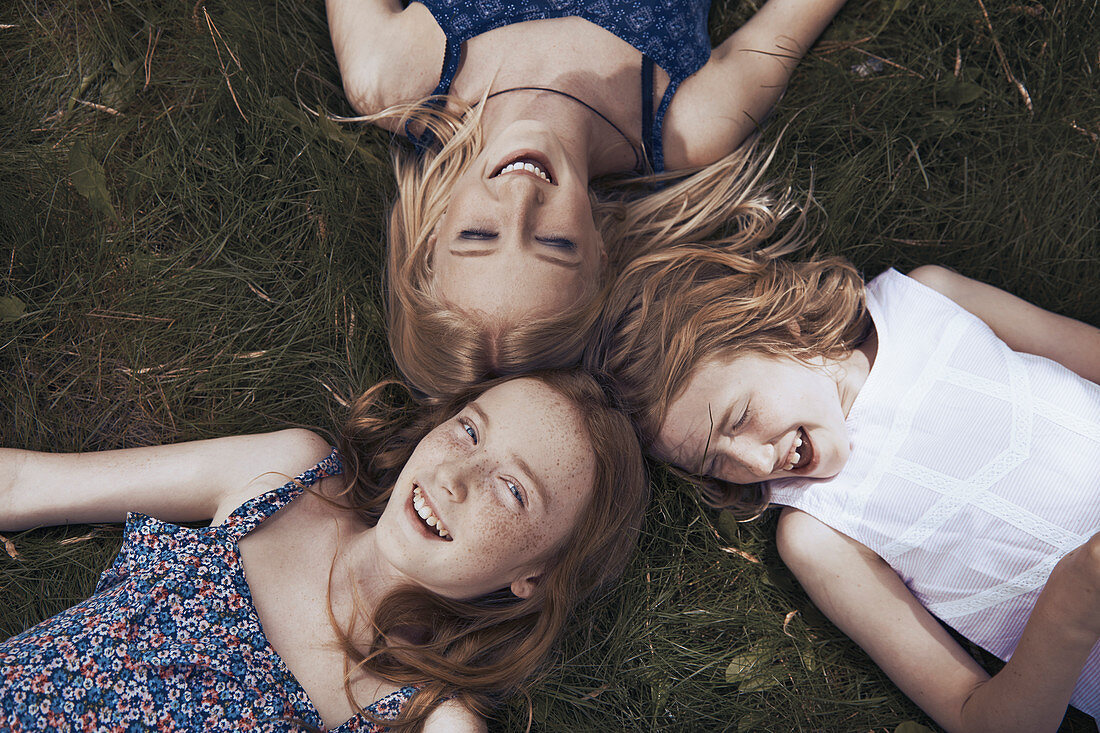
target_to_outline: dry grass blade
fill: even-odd
[[[1016,87],[1024,102],[1029,112],[1034,112],[1032,101],[1028,91],[1012,72],[1000,43],[997,38],[983,0],[976,0],[981,10],[990,34],[991,39],[1001,63],[1003,71],[1010,82]]]

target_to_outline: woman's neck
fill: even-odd
[[[607,174],[631,169],[636,162],[632,144],[617,129],[575,98],[567,94],[550,91],[516,88],[487,99],[482,114],[482,129],[487,143],[508,126],[518,121],[533,120],[543,123],[559,137],[566,149],[575,152],[575,164],[591,179]]]

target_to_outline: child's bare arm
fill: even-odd
[[[331,37],[346,96],[353,107],[361,114],[373,114],[400,102],[418,100],[430,94],[437,84],[446,38],[426,7],[414,2],[403,10],[399,0],[325,0]]]
[[[306,430],[288,430],[269,434],[234,437],[160,446],[88,453],[56,454],[0,448],[0,530],[17,530],[50,525],[123,520],[128,511],[139,511],[167,521],[192,521],[210,519],[253,496],[280,485],[328,454],[328,442]]]
[[[985,322],[1012,349],[1049,358],[1061,364],[1086,379],[1100,384],[1100,329],[1070,318],[1047,311],[995,287],[966,277],[946,268],[930,265],[914,269],[908,276],[944,295]]]
[[[798,510],[786,509],[781,517],[778,538],[781,555],[818,607],[869,654],[899,688],[949,732],[987,731],[1032,733],[1057,730],[1088,653],[1100,636],[1097,599],[1100,574],[1100,541],[1090,541],[1090,547],[1064,559],[1055,570],[1034,611],[1015,654],[998,674],[990,678],[911,594],[891,568],[867,548]]]
[[[665,145],[670,155],[687,153],[686,165],[708,164],[732,152],[763,122],[785,89],[793,71],[831,20],[844,4],[845,0],[769,0],[751,19],[713,50],[709,61],[702,69],[684,83],[669,111],[668,124],[676,136]]]

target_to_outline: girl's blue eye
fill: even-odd
[[[525,504],[522,493],[517,484],[508,479],[505,479],[506,486],[522,507],[526,505]]]
[[[477,433],[473,426],[469,423],[464,421],[461,424],[464,430],[469,436],[472,440],[474,445],[477,445],[478,441]]]

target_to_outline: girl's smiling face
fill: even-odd
[[[409,580],[449,598],[473,598],[508,586],[518,596],[530,595],[547,559],[569,534],[593,490],[596,462],[581,415],[568,400],[537,379],[523,378],[496,385],[421,440],[399,476],[385,510],[376,527],[379,548],[392,568]]]
[[[715,358],[702,363],[693,373],[686,388],[672,402],[654,445],[657,455],[689,472],[739,484],[796,476],[826,478],[837,475],[848,459],[851,448],[844,419],[866,374],[853,373],[835,362],[812,366],[790,358],[751,353]],[[852,391],[853,379],[859,380]]]

